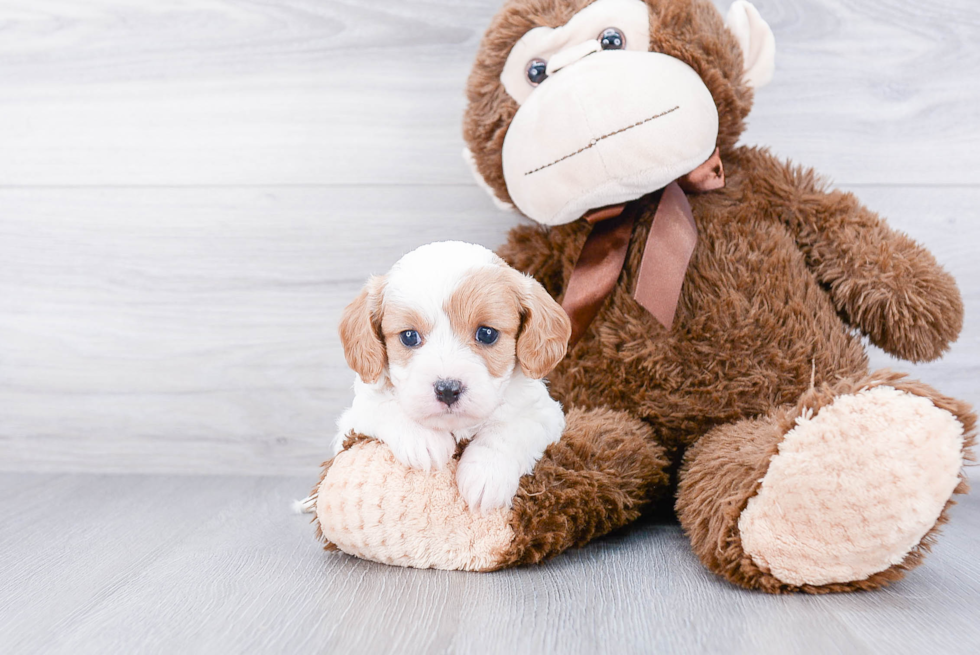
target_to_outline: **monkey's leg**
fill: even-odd
[[[559,442],[550,446],[532,474],[523,478],[511,509],[499,509],[485,515],[469,511],[457,491],[454,475],[455,459],[446,470],[434,474],[408,469],[397,463],[383,444],[363,438],[338,455],[327,468],[315,492],[318,528],[327,545],[360,557],[384,563],[421,568],[490,570],[542,561],[572,547],[576,547],[636,519],[644,507],[667,490],[669,462],[646,424],[624,413],[605,409],[568,411],[566,431]]]
[[[926,385],[889,372],[883,372],[806,392],[796,405],[779,408],[768,416],[720,426],[709,432],[687,453],[680,474],[677,513],[697,555],[709,569],[736,584],[773,593],[796,591],[819,593],[878,588],[898,579],[922,560],[946,514],[953,494],[968,491],[961,469],[972,441],[976,418],[966,403],[942,396]]]

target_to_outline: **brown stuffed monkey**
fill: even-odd
[[[567,410],[567,430],[522,482],[511,507],[484,514],[468,511],[453,485],[453,465],[436,475],[403,468],[380,443],[355,436],[327,467],[316,492],[318,528],[331,546],[362,557],[407,566],[487,570],[540,561],[615,529],[658,507],[673,507],[697,555],[710,570],[741,586],[772,592],[871,589],[897,579],[921,561],[955,493],[967,491],[961,468],[974,438],[975,417],[968,405],[896,373],[870,372],[861,337],[910,362],[938,358],[959,334],[964,309],[955,283],[928,252],[845,193],[828,189],[812,171],[778,160],[763,149],[736,145],[757,88],[773,76],[773,34],[751,4],[738,0],[724,19],[708,0],[509,0],[495,17],[481,45],[470,79],[464,129],[470,163],[489,193],[539,224],[515,228],[499,253],[510,265],[535,277],[566,308],[574,328],[569,354],[549,376],[552,394]]]

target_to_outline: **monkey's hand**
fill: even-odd
[[[777,160],[764,151],[746,149],[741,155],[753,162],[753,178],[782,220],[793,232],[810,268],[828,290],[837,309],[846,322],[864,332],[873,343],[892,355],[915,362],[933,360],[942,355],[959,334],[963,320],[963,303],[954,278],[939,265],[931,253],[904,234],[891,229],[879,216],[866,208],[850,193],[825,190],[823,184],[811,170],[794,167]]]
[[[963,322],[963,306],[961,296],[953,277],[938,265],[932,254],[903,234],[894,232],[880,223],[865,229],[859,238],[837,256],[822,251],[827,248],[814,247],[815,258],[820,260],[818,276],[829,286],[835,305],[848,322],[867,334],[873,343],[892,355],[914,362],[933,360],[941,356],[958,336]],[[858,207],[857,214],[871,214],[865,208]]]

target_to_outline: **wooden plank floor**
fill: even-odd
[[[288,513],[289,502],[308,489],[308,478],[252,477],[2,474],[0,484],[0,651],[7,653],[400,653],[679,653],[976,653],[980,647],[978,548],[980,544],[980,500],[974,495],[952,510],[953,520],[926,563],[897,585],[879,592],[829,596],[771,596],[737,589],[711,576],[698,564],[677,525],[646,522],[539,566],[486,574],[412,570],[373,564],[317,548],[307,517]]]

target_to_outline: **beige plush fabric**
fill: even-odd
[[[457,462],[453,459],[447,468],[435,474],[406,468],[396,462],[388,449],[377,441],[362,441],[339,454],[318,488],[316,507],[317,519],[324,537],[346,553],[387,564],[423,568],[478,571],[494,568],[514,539],[509,510],[499,509],[485,515],[471,514],[458,493],[454,474]]]
[[[523,214],[544,225],[559,225],[577,220],[589,209],[631,201],[662,187],[702,165],[716,149],[719,116],[710,92],[696,72],[684,62],[668,55],[627,51],[601,51],[568,66],[534,90],[515,115],[502,145],[503,171],[510,197]],[[632,88],[628,99],[617,94],[625,87]],[[621,98],[610,104],[609,97]]]
[[[745,68],[744,79],[750,87],[759,88],[769,83],[772,79],[775,69],[775,39],[771,29],[754,6],[745,0],[737,0],[731,6],[726,17],[726,25],[735,36],[742,50]]]
[[[642,0],[597,0],[579,11],[565,24],[556,28],[539,26],[526,33],[515,43],[506,60],[500,78],[501,83],[509,95],[520,104],[529,97],[534,89],[527,81],[526,72],[529,62],[534,59],[541,59],[549,64],[549,68],[553,68],[554,58],[591,40],[598,49],[598,38],[606,28],[615,27],[621,31],[625,39],[625,50],[644,53],[649,52],[650,40],[650,25],[649,6]]]
[[[929,400],[884,385],[855,394],[842,396],[813,416],[802,416],[780,445],[755,497],[750,499],[738,522],[742,544],[754,563],[785,583],[818,585],[860,580],[901,562],[936,522],[956,485],[962,462],[963,426],[951,413],[937,408]]]

